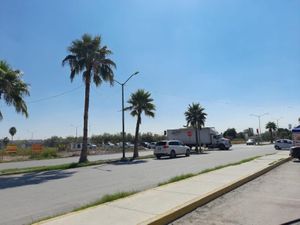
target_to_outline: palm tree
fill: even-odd
[[[15,127],[11,127],[9,130],[10,135],[11,135],[13,141],[13,136],[15,135],[17,131]]]
[[[184,113],[186,118],[187,124],[187,126],[191,126],[195,129],[196,143],[196,150],[197,154],[199,152],[198,147],[198,146],[200,146],[200,152],[201,150],[201,144],[199,145],[198,131],[198,129],[201,129],[205,122],[207,114],[203,111],[206,110],[198,103],[192,103],[192,105],[189,105],[187,111]]]
[[[0,60],[0,100],[3,99],[6,104],[10,106],[11,105],[13,105],[17,113],[21,113],[28,117],[28,113],[26,104],[24,100],[24,96],[29,96],[29,85],[25,83],[22,79],[22,75],[21,71],[12,69],[9,64],[2,60]],[[0,110],[0,120],[4,119]]]
[[[136,129],[135,133],[134,144],[134,148],[133,159],[137,158],[138,156],[138,140],[139,130],[141,122],[141,116],[143,112],[146,116],[153,117],[155,116],[155,105],[153,104],[153,100],[150,96],[152,95],[150,93],[142,89],[138,89],[135,93],[132,93],[130,98],[127,102],[131,105],[125,108],[125,110],[131,110],[130,114],[134,117],[137,117]]]
[[[273,131],[276,131],[277,127],[275,123],[276,122],[268,122],[266,125],[266,129],[268,129],[271,135],[271,143],[273,143]]]
[[[85,86],[85,100],[84,107],[83,130],[83,145],[79,161],[79,163],[86,162],[87,160],[88,124],[89,101],[90,91],[90,86],[92,81],[97,86],[101,85],[103,81],[105,82],[109,82],[111,86],[113,85],[114,75],[113,69],[116,68],[116,64],[110,59],[106,57],[113,53],[105,46],[101,46],[101,37],[99,36],[92,37],[92,36],[88,34],[84,34],[81,39],[78,39],[72,42],[68,49],[70,54],[66,56],[62,62],[63,67],[67,63],[70,67],[71,72],[70,77],[72,82],[75,76],[82,73],[83,79]]]

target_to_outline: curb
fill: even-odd
[[[179,218],[201,206],[202,206],[215,199],[227,193],[248,182],[266,173],[280,165],[291,160],[291,157],[287,157],[289,158],[278,160],[278,161],[259,171],[249,176],[244,177],[239,180],[234,182],[219,189],[206,195],[205,197],[197,198],[194,199],[187,203],[177,207],[163,214],[151,219],[141,223],[138,225],[164,225],[169,223]]]

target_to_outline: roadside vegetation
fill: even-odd
[[[273,133],[276,131],[277,127],[275,123],[273,122],[269,122],[267,123],[265,128],[269,131],[270,135],[270,141],[272,144],[274,140],[273,136]]]
[[[266,127],[267,131],[263,132],[260,136],[262,142],[268,142],[273,143],[275,138],[276,139],[292,139],[292,134],[291,130],[284,128],[278,128],[276,124],[273,122],[267,122]],[[223,136],[230,139],[233,145],[234,144],[242,144],[246,142],[248,138],[258,139],[258,138],[257,134],[254,134],[251,129],[246,129],[242,132],[237,132],[235,128],[228,128],[223,134]]]
[[[95,206],[97,206],[105,203],[110,202],[123,198],[130,196],[137,193],[137,191],[132,191],[128,192],[118,192],[113,194],[109,194],[105,195],[101,198],[100,199],[86,205],[80,207],[73,210],[73,212],[78,211]]]

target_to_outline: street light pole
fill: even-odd
[[[122,86],[122,158],[124,161],[126,157],[125,156],[125,123],[124,108],[124,84],[120,85]]]
[[[127,82],[134,76],[138,74],[140,72],[136,72],[134,73],[130,76],[129,77],[126,81],[122,83],[116,80],[113,80],[120,85],[121,85],[122,91],[122,159],[120,160],[126,160],[125,153],[125,125],[124,108],[124,87]]]
[[[277,122],[283,118],[284,117],[281,117],[276,119],[277,129],[279,128],[279,122]]]
[[[81,126],[79,125],[76,126],[72,124],[70,126],[75,128],[75,135],[76,133],[75,139],[77,143],[77,139],[78,135],[76,134],[78,134],[77,130],[79,129],[77,128]]]
[[[250,116],[253,116],[258,118],[259,124],[259,138],[261,141],[261,117],[269,114],[270,113],[265,113],[263,114],[258,115],[254,114],[250,114]]]

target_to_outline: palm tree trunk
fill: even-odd
[[[89,104],[90,86],[90,73],[86,76],[85,85],[85,98],[84,111],[84,115],[83,134],[83,142],[79,163],[87,162],[88,161],[87,156],[88,150],[87,146],[88,138],[88,118]]]
[[[201,125],[199,128],[199,140],[200,138],[199,143],[199,149],[202,154],[201,141],[201,135],[200,137],[201,133]]]
[[[196,127],[195,129],[196,143],[196,148],[195,150],[198,154],[199,152],[198,148],[199,146],[198,134],[198,130]]]
[[[141,120],[141,117],[140,112],[137,119],[136,129],[134,143],[134,148],[133,159],[137,158],[138,156],[139,158],[138,149],[138,142],[139,128]]]
[[[272,130],[270,130],[271,138],[271,145],[273,142],[273,134]]]

